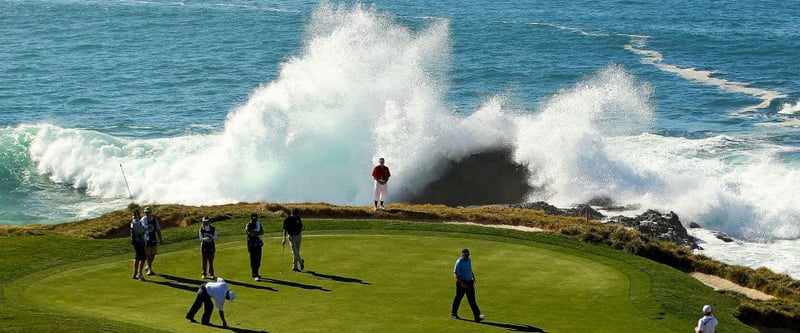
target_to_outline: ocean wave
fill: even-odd
[[[2,131],[2,147],[18,159],[4,166],[7,174],[20,175],[32,173],[64,187],[81,190],[72,196],[95,206],[79,208],[83,212],[95,212],[111,204],[124,205],[130,193],[139,203],[177,203],[202,205],[248,201],[298,202],[317,201],[353,205],[370,205],[372,189],[371,170],[377,158],[384,157],[393,172],[389,187],[390,200],[437,201],[455,205],[545,200],[562,207],[604,196],[622,204],[674,211],[686,222],[694,221],[742,238],[763,241],[785,238],[800,238],[800,228],[796,224],[800,211],[791,200],[800,195],[794,186],[800,171],[779,157],[795,150],[753,136],[671,137],[652,133],[657,111],[651,100],[655,89],[618,65],[610,65],[561,90],[531,109],[510,105],[511,93],[499,91],[466,116],[455,114],[445,98],[452,59],[452,39],[448,20],[434,20],[416,32],[370,7],[325,4],[318,7],[311,16],[302,51],[284,61],[276,79],[255,88],[245,102],[230,111],[222,128],[201,126],[171,138],[126,137],[85,129],[66,128],[50,125],[24,125]],[[53,204],[44,199],[39,204]]]

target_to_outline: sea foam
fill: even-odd
[[[157,139],[121,138],[90,130],[38,125],[28,127],[30,161],[35,172],[47,176],[52,182],[82,189],[89,197],[116,200],[130,196],[119,166],[124,168],[133,199],[143,203],[179,203],[196,205],[262,201],[285,202],[323,201],[338,204],[368,205],[371,201],[371,169],[378,157],[385,157],[391,170],[390,201],[415,193],[447,172],[444,166],[482,152],[504,149],[510,151],[514,162],[528,168],[529,200],[545,200],[563,207],[598,197],[608,197],[622,205],[631,204],[678,213],[684,222],[694,221],[748,240],[800,239],[799,210],[790,200],[800,196],[794,184],[800,176],[798,169],[779,157],[798,152],[751,136],[714,136],[706,138],[675,138],[652,133],[657,114],[651,100],[654,88],[627,72],[621,65],[609,65],[527,109],[507,106],[508,92],[499,91],[473,111],[456,113],[445,98],[453,51],[448,20],[432,20],[427,27],[414,31],[370,7],[322,5],[314,12],[308,25],[303,50],[282,63],[277,78],[254,89],[244,103],[231,109],[220,131]]]

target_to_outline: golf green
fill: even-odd
[[[303,240],[302,253],[306,261],[306,272],[291,272],[291,252],[287,245],[283,254],[278,237],[266,238],[261,273],[267,281],[257,282],[250,278],[248,254],[244,242],[232,236],[219,239],[215,263],[217,276],[225,278],[238,296],[234,303],[225,306],[228,323],[235,331],[298,332],[477,332],[510,330],[536,332],[674,332],[652,314],[659,306],[648,303],[649,278],[634,267],[612,259],[594,260],[591,255],[577,255],[570,251],[555,251],[544,244],[523,241],[507,242],[501,237],[464,238],[458,233],[426,233],[397,231],[384,234],[338,233],[306,235]],[[160,253],[154,264],[155,276],[148,276],[146,283],[132,279],[132,254],[33,275],[14,283],[16,297],[42,308],[131,323],[159,330],[185,332],[219,331],[220,327],[205,327],[188,322],[184,317],[195,296],[198,285],[202,283],[198,243],[197,249]],[[470,248],[477,281],[478,302],[486,317],[485,323],[450,319],[449,312],[455,289],[452,270],[461,248]],[[465,298],[460,311],[462,318],[472,318]],[[216,310],[212,316],[212,323],[221,324]]]

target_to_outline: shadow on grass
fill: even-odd
[[[174,276],[166,274],[157,274],[157,275],[171,281],[161,281],[147,280],[147,282],[170,287],[187,291],[196,292],[201,284],[206,281],[185,278],[181,277]]]
[[[503,328],[509,331],[522,332],[529,332],[548,333],[541,328],[540,328],[525,324],[505,323],[494,322],[488,321],[483,321],[478,324]],[[462,318],[458,318],[458,320],[472,322],[474,321]]]
[[[497,327],[504,328],[510,331],[523,332],[532,332],[547,333],[543,329],[529,325],[525,324],[504,323],[492,322],[488,321],[484,321],[479,324]]]
[[[268,331],[262,330],[255,330],[242,328],[229,325],[228,327],[220,326],[222,325],[210,324],[206,324],[202,326],[204,326],[217,328],[225,330],[227,330],[238,333],[269,333]]]
[[[162,282],[158,281],[147,281],[157,284],[184,290],[196,292],[201,284],[214,281],[209,281],[192,279],[164,274],[159,274],[159,276],[172,281],[166,281]],[[277,292],[278,290],[271,287],[245,283],[233,280],[224,280],[230,285],[232,285],[270,291]]]
[[[145,282],[148,282],[160,285],[174,288],[193,292],[197,292],[199,285],[197,286],[193,286],[176,283],[169,281],[157,281],[149,280]]]
[[[277,292],[278,290],[271,287],[264,286],[247,283],[240,282],[233,280],[226,280],[227,283],[233,285],[240,286],[244,287],[270,291]]]
[[[330,275],[316,272],[312,271],[307,271],[307,273],[319,278],[331,280],[339,282],[356,283],[357,283],[369,285],[371,284],[368,282],[364,282],[364,281],[360,279],[344,277],[335,275]]]
[[[210,281],[208,281],[197,279],[193,279],[182,277],[174,276],[167,274],[158,274],[155,276],[159,276],[169,280],[175,281],[180,283],[197,285],[195,286],[199,287],[200,284]]]
[[[261,282],[277,284],[291,287],[295,287],[310,290],[319,290],[327,292],[330,292],[331,290],[324,288],[320,286],[311,285],[288,281],[269,278],[261,278]]]

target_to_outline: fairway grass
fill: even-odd
[[[303,238],[303,256],[306,260],[306,272],[292,272],[290,249],[282,257],[280,240],[274,232],[265,241],[261,274],[267,281],[255,282],[250,277],[248,256],[243,236],[227,236],[219,238],[215,263],[217,275],[226,279],[237,294],[236,302],[225,307],[230,329],[240,332],[499,332],[511,330],[537,332],[690,332],[704,303],[716,304],[721,318],[720,331],[756,332],[735,321],[727,299],[680,272],[645,259],[600,247],[588,246],[558,236],[478,227],[450,226],[433,223],[354,221],[307,221],[309,230]],[[83,326],[84,331],[130,331],[223,332],[222,328],[194,325],[183,318],[202,282],[198,241],[186,240],[166,247],[153,266],[158,274],[143,282],[131,279],[132,253],[105,256],[44,269],[22,277],[4,286],[6,301],[16,305],[20,313],[32,308],[78,322],[105,322],[104,326]],[[463,247],[470,248],[477,279],[478,302],[486,316],[486,323],[450,319],[449,312],[455,287],[451,268]],[[221,231],[238,229],[243,220],[217,224]],[[465,299],[460,309],[461,318],[472,318]],[[216,310],[211,322],[221,324]],[[65,332],[82,329],[66,325]]]

